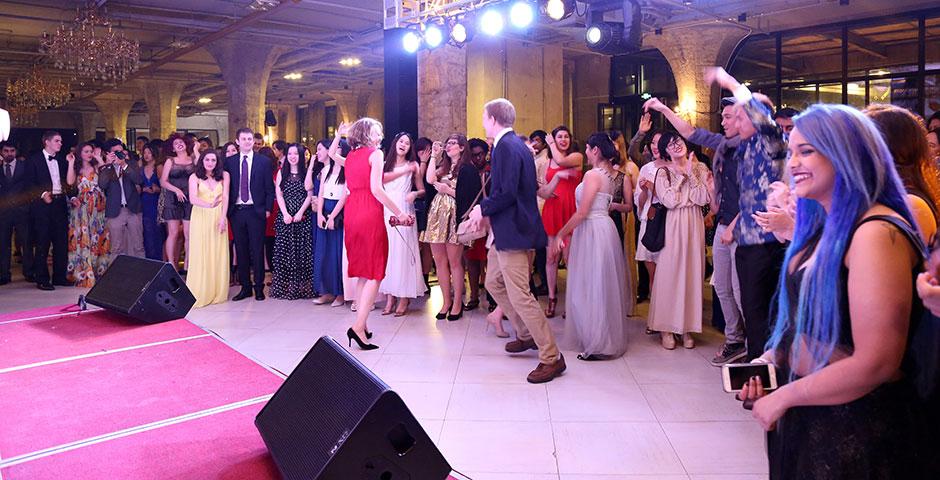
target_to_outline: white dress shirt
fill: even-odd
[[[121,193],[121,206],[126,208],[127,203],[123,181],[123,177],[125,172],[127,168],[127,165],[120,167],[116,167],[115,170],[116,176],[120,187]]]
[[[246,153],[239,151],[238,156],[237,166],[239,173],[239,184],[235,186],[236,192],[236,205],[253,205],[253,200],[251,196],[251,191],[250,187],[251,183],[251,175],[253,163],[253,156],[254,152],[250,151]],[[248,177],[247,182],[249,186],[248,193],[248,201],[242,201],[241,196],[241,185],[242,163],[245,156],[247,156],[248,170]]]
[[[507,127],[503,129],[495,136],[494,141],[493,148],[495,149],[496,146],[502,137],[513,130],[511,127]]]
[[[0,172],[6,173],[6,165],[10,165],[10,175],[8,180],[12,180],[13,176],[15,176],[17,166],[18,162],[15,158],[8,163],[0,160]]]
[[[55,160],[54,156],[43,149],[44,160],[51,177],[52,185],[52,194],[57,195],[62,193],[62,189],[61,180],[58,161]],[[52,157],[52,161],[48,160]]]

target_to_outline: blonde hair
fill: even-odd
[[[352,124],[347,135],[347,140],[352,150],[362,147],[371,147],[373,142],[372,135],[373,130],[377,128],[381,131],[383,127],[381,123],[377,120],[369,117],[365,117],[358,120]]]
[[[484,108],[486,114],[494,119],[496,123],[504,127],[513,127],[516,117],[516,112],[513,104],[504,98],[498,98],[485,103]]]

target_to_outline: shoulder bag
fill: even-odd
[[[658,202],[650,205],[647,216],[646,228],[642,240],[642,245],[652,252],[659,252],[664,248],[665,240],[666,217],[668,209]],[[660,167],[654,176],[653,188],[651,195],[651,202],[653,197],[656,197],[656,181],[660,171],[665,170],[667,178],[671,182],[669,171],[667,167]]]

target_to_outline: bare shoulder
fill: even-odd
[[[850,246],[846,254],[846,264],[850,265],[855,262],[863,259],[880,258],[887,264],[905,264],[912,267],[917,260],[918,255],[907,236],[893,224],[882,220],[870,220],[858,226],[851,240]],[[907,220],[893,210],[883,205],[875,205],[864,214],[860,221],[875,216],[889,216],[895,218],[908,225]]]

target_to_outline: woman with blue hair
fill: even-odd
[[[832,479],[880,478],[925,478],[923,411],[912,385],[902,370],[911,320],[921,310],[913,286],[923,258],[913,240],[918,232],[888,147],[873,122],[855,109],[839,105],[815,105],[797,118],[789,140],[789,170],[798,200],[794,238],[787,252],[779,283],[776,323],[764,355],[754,361],[775,363],[785,385],[766,396],[758,378],[752,379],[739,396],[767,432],[771,478]]]

